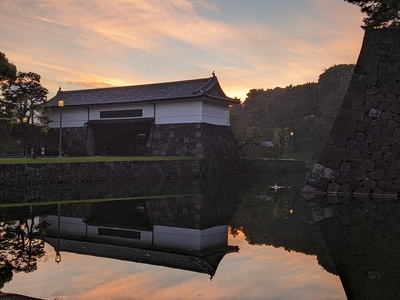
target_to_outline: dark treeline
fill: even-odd
[[[312,161],[325,141],[343,100],[354,69],[354,65],[341,64],[330,67],[323,72],[316,83],[308,83],[296,86],[291,85],[284,88],[265,89],[256,89],[250,90],[244,102],[240,105],[231,108],[231,124],[244,156],[249,157],[287,157],[291,155],[296,158]]]

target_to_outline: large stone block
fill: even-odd
[[[312,172],[313,176],[317,178],[320,178],[325,179],[331,182],[334,182],[338,175],[339,174],[338,171],[326,167],[319,164],[315,164],[313,169]]]
[[[360,170],[365,171],[371,171],[375,170],[375,163],[373,161],[369,160],[365,160],[361,162]]]
[[[375,180],[369,178],[365,178],[362,182],[362,186],[367,189],[371,191],[377,186],[377,184]]]

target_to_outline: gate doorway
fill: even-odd
[[[145,148],[149,135],[153,119],[139,119],[137,120],[95,120],[87,122],[87,126],[92,126],[94,132],[96,148],[95,155],[102,155],[144,155]]]

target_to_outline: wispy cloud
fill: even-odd
[[[362,31],[359,27],[361,18],[356,7],[333,0],[323,1],[307,0],[304,5],[289,9],[290,5],[299,4],[294,1],[287,1],[288,10],[273,11],[268,10],[263,14],[256,15],[257,11],[265,8],[264,4],[235,1],[188,1],[184,0],[150,1],[119,0],[106,2],[98,0],[80,1],[76,0],[52,1],[5,0],[0,5],[1,24],[3,29],[0,33],[0,38],[6,41],[0,50],[20,69],[40,73],[53,94],[61,84],[66,89],[125,83],[131,84],[173,80],[209,76],[214,69],[221,81],[226,82],[223,87],[229,96],[245,97],[246,91],[252,88],[282,86],[316,80],[322,69],[338,63],[350,63],[356,61],[362,38]],[[268,7],[283,8],[284,4],[271,2]]]

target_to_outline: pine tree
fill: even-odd
[[[364,24],[363,28],[384,28],[398,26],[400,25],[400,5],[399,0],[344,0],[350,3],[357,5],[361,8],[361,11],[367,14],[367,17],[363,19],[365,26]]]

